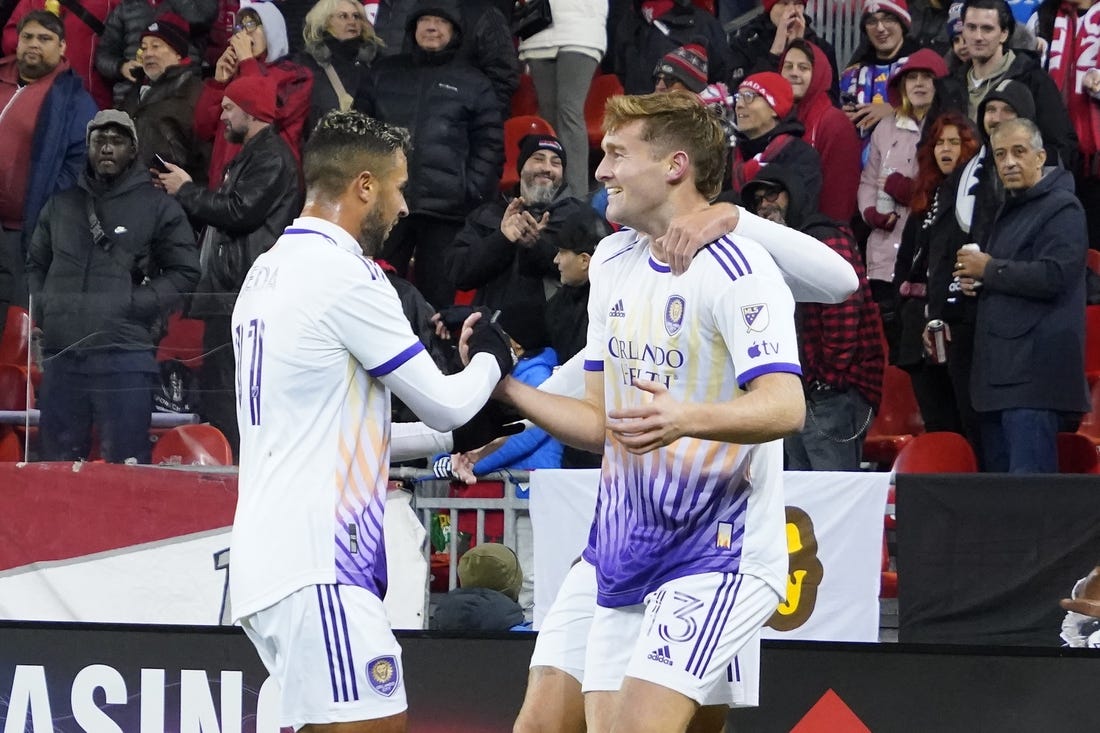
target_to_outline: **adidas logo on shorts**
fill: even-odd
[[[670,657],[670,649],[668,645],[666,645],[653,651],[647,655],[647,659],[655,661],[669,666],[673,666],[673,662]]]

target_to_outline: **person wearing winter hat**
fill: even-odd
[[[199,376],[204,396],[199,413],[225,435],[236,453],[240,442],[234,393],[235,371],[231,330],[231,316],[236,297],[255,258],[270,248],[299,212],[302,204],[297,160],[275,126],[278,117],[276,75],[242,74],[225,86],[221,106],[222,139],[238,151],[227,166],[215,192],[195,183],[183,168],[168,161],[166,172],[156,173],[155,182],[176,197],[192,220],[206,227],[201,240],[202,276],[189,308],[189,316],[204,320],[203,347],[205,354]]]
[[[900,333],[900,324],[897,318],[897,297],[893,283],[896,255],[910,211],[909,205],[913,190],[913,179],[917,173],[917,149],[924,123],[936,97],[936,80],[946,75],[946,64],[940,55],[929,49],[921,49],[907,58],[889,80],[888,99],[896,114],[881,122],[872,133],[868,160],[862,172],[858,192],[858,206],[864,220],[872,229],[867,239],[866,252],[867,275],[873,294],[883,313],[883,324],[888,344],[895,350]]]
[[[209,168],[208,185],[215,188],[222,179],[225,168],[240,149],[225,139],[221,132],[221,102],[228,84],[239,77],[265,76],[274,81],[276,89],[277,131],[289,146],[296,160],[300,160],[300,149],[304,126],[309,114],[313,75],[307,68],[286,58],[289,48],[285,22],[276,3],[244,0],[237,15],[237,32],[230,38],[228,47],[216,61],[213,78],[207,80],[195,110],[194,127],[199,139],[211,142],[213,146]]]
[[[945,55],[949,70],[952,74],[962,65],[969,61],[969,52],[962,32],[963,26],[961,15],[963,2],[953,2],[950,7],[945,26],[950,44],[950,48]]]
[[[731,37],[730,44],[734,58],[733,71],[729,80],[732,88],[749,76],[762,71],[780,71],[781,56],[792,40],[799,39],[814,43],[825,53],[832,71],[827,90],[830,97],[835,101],[838,97],[837,57],[833,45],[814,30],[810,16],[806,15],[806,3],[800,0],[762,0],[763,12],[741,28]]]
[[[557,250],[553,240],[557,232],[567,218],[586,205],[585,201],[569,196],[565,183],[568,168],[566,151],[559,139],[552,135],[531,135],[520,138],[516,160],[519,176],[518,195],[513,198],[499,196],[477,208],[467,216],[446,257],[448,271],[459,290],[476,290],[472,303],[505,312],[524,307],[543,308],[546,299],[556,288],[558,277],[553,260]]]
[[[706,49],[698,44],[688,44],[670,51],[659,62],[654,70],[655,92],[662,92],[677,88],[681,88],[699,94],[707,85],[708,71]]]
[[[471,548],[459,558],[458,569],[459,587],[446,594],[437,604],[430,621],[430,629],[448,631],[496,631],[523,630],[524,612],[517,602],[523,579],[523,571],[516,553],[507,546],[497,543],[481,543]]]
[[[805,191],[811,210],[817,210],[822,184],[822,172],[820,158],[816,150],[802,139],[805,129],[800,121],[789,118],[795,102],[791,85],[780,73],[762,72],[743,79],[736,95],[736,143],[731,156],[731,186],[734,192],[739,193],[744,184],[755,177],[760,169],[767,164],[782,162],[796,170],[805,182]]]
[[[189,27],[187,21],[175,14],[167,13],[155,19],[143,32],[141,39],[141,61],[145,76],[140,85],[130,85],[118,107],[132,116],[139,133],[138,155],[144,167],[160,168],[157,156],[182,166],[193,179],[205,183],[210,150],[210,145],[198,139],[193,130],[194,110],[204,87],[197,69],[188,56],[189,43]]]
[[[153,376],[158,371],[154,357],[156,338],[152,324],[166,315],[199,280],[199,262],[192,229],[179,203],[149,184],[149,174],[136,160],[138,137],[134,123],[124,111],[102,110],[87,125],[87,165],[74,188],[49,198],[29,242],[26,271],[35,308],[35,323],[43,328],[43,377],[40,394],[41,459],[71,461],[89,457],[93,427],[98,431],[103,457],[111,463],[132,458],[144,464],[150,460],[149,426],[153,403]]]
[[[893,114],[893,109],[887,100],[887,83],[907,56],[920,49],[920,43],[906,36],[911,20],[906,0],[864,0],[861,18],[861,41],[848,65],[841,74],[840,87],[842,108],[856,127],[864,142],[864,161],[865,165],[870,135],[879,122]]]

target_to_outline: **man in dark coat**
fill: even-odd
[[[528,135],[520,140],[517,168],[520,177],[518,197],[511,198],[499,197],[479,207],[469,215],[447,256],[449,272],[459,290],[477,290],[472,304],[505,311],[528,307],[543,309],[545,305],[544,279],[556,281],[558,272],[553,260],[557,252],[554,236],[566,218],[587,205],[581,200],[564,195],[565,150],[554,136],[546,135]]]
[[[198,69],[188,56],[189,30],[185,20],[173,14],[165,14],[156,19],[145,31],[140,40],[142,77],[140,84],[132,85],[118,107],[129,114],[137,126],[139,145],[139,160],[144,167],[160,168],[157,156],[183,167],[199,184],[205,185],[211,145],[196,136],[193,129],[194,111],[204,87]]]
[[[175,196],[194,222],[205,225],[200,254],[202,273],[187,315],[204,320],[203,361],[199,376],[203,395],[200,415],[224,433],[236,452],[239,442],[234,391],[234,363],[230,317],[242,283],[255,258],[270,248],[301,209],[302,201],[297,164],[289,146],[276,131],[276,90],[272,81],[263,76],[241,76],[227,85],[222,104],[225,139],[242,147],[226,168],[223,182],[215,192],[194,182],[181,167],[168,163],[169,172],[158,174],[159,184]]]
[[[803,180],[794,170],[779,164],[767,165],[741,192],[747,211],[815,237],[842,256],[855,270],[861,287],[840,304],[797,303],[796,314],[807,405],[806,425],[799,433],[783,440],[789,470],[860,470],[863,441],[880,403],[885,362],[881,318],[872,296],[855,240],[847,226],[829,219],[804,205]]]
[[[483,73],[461,61],[457,54],[463,38],[462,17],[454,0],[419,0],[405,30],[414,43],[410,52],[375,61],[364,93],[356,101],[356,108],[386,123],[409,129],[414,144],[409,159],[409,182],[405,192],[410,214],[393,229],[381,255],[405,277],[415,251],[415,284],[434,307],[443,308],[453,303],[454,286],[446,267],[447,253],[467,214],[496,194],[504,159],[501,111],[489,80]]]
[[[986,252],[958,250],[955,273],[965,294],[978,297],[971,393],[974,408],[981,414],[984,466],[987,471],[1023,473],[1058,472],[1056,433],[1091,409],[1084,369],[1086,223],[1082,206],[1074,194],[1072,174],[1061,168],[1044,168],[1046,155],[1037,125],[1027,119],[1003,121],[991,136],[992,155],[1006,192],[1004,205],[996,218]]]
[[[148,433],[152,413],[157,325],[199,279],[198,254],[188,219],[176,201],[152,185],[147,171],[136,159],[137,138],[134,125],[126,113],[109,110],[98,113],[87,127],[89,163],[76,188],[55,195],[46,204],[30,242],[27,267],[37,322],[43,330],[45,360],[41,396],[41,453],[44,460],[73,460],[89,457],[93,423],[99,432],[102,454],[108,461],[121,462],[129,458],[148,463],[151,449]]]

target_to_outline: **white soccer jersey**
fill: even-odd
[[[386,567],[382,528],[389,459],[390,393],[378,379],[424,350],[403,314],[397,294],[377,263],[361,255],[359,245],[346,231],[327,221],[305,216],[296,220],[270,251],[257,258],[241,290],[232,318],[237,371],[236,387],[241,444],[238,502],[232,537],[230,585],[233,616],[237,619],[263,609],[305,585],[339,583],[364,587],[382,598],[385,588]]]
[[[652,258],[647,237],[625,230],[602,240],[593,261],[585,369],[604,372],[605,405],[608,410],[639,405],[651,396],[631,385],[632,379],[655,380],[666,386],[675,400],[712,404],[737,398],[752,379],[771,372],[800,373],[791,293],[771,256],[755,240],[727,234],[701,251],[683,276],[674,277],[667,266]],[[609,607],[641,603],[646,594],[671,578],[716,571],[757,575],[782,595],[787,569],[781,476],[782,442],[743,446],[686,437],[643,456],[631,455],[610,437],[606,442],[596,519],[586,557],[599,571],[599,604]],[[756,481],[749,467],[762,459],[778,465]]]

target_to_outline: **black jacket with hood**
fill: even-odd
[[[409,179],[405,194],[410,212],[458,222],[477,206],[491,198],[497,189],[504,161],[503,130],[500,109],[488,78],[481,72],[455,57],[462,40],[461,17],[454,0],[420,0],[407,25],[407,34],[410,39],[414,36],[417,18],[429,14],[446,18],[454,25],[455,33],[449,45],[439,52],[427,52],[415,46],[413,51],[377,60],[372,67],[368,82],[355,104],[356,108],[387,123],[407,128],[411,134],[413,147],[408,159]]]
[[[733,56],[730,79],[725,80],[733,91],[747,76],[764,71],[780,72],[781,55],[772,54],[770,50],[777,30],[766,11],[741,28],[730,41]],[[828,89],[828,94],[835,104],[839,99],[839,70],[835,50],[831,43],[816,33],[812,26],[812,19],[805,15],[806,21],[804,39],[820,48],[827,58],[831,67],[831,79]]]
[[[112,183],[97,181],[86,168],[75,187],[48,199],[30,240],[26,269],[30,291],[36,302],[36,320],[43,330],[45,352],[50,354],[73,346],[76,353],[99,353],[105,350],[153,351],[155,323],[179,303],[182,294],[192,291],[199,279],[198,253],[190,225],[182,208],[172,197],[152,185],[148,171],[137,160]],[[93,237],[86,205],[90,197],[106,238],[97,243]]]

